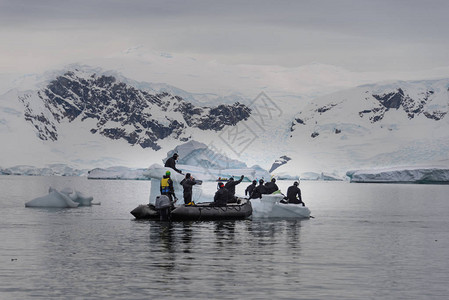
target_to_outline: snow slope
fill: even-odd
[[[343,174],[348,170],[359,168],[371,168],[410,165],[425,165],[436,164],[449,158],[449,118],[447,114],[449,105],[449,79],[432,81],[402,82],[361,86],[315,99],[296,115],[292,123],[288,149],[284,154],[292,159],[272,172],[277,173],[298,174],[305,171],[325,171]]]
[[[336,178],[343,178],[347,170],[408,165],[423,165],[438,164],[449,159],[448,79],[428,81],[396,82],[359,86],[317,98],[307,98],[300,94],[289,97],[274,97],[263,92],[250,97],[230,92],[225,95],[209,93],[190,93],[166,83],[148,83],[126,78],[116,72],[86,67],[76,74],[80,80],[69,81],[65,89],[44,89],[59,76],[66,74],[67,70],[51,72],[23,81],[27,83],[0,96],[0,138],[2,142],[2,155],[0,159],[0,167],[5,168],[17,165],[29,165],[42,168],[55,163],[66,164],[78,169],[89,169],[122,166],[133,169],[145,168],[166,158],[166,154],[185,142],[194,141],[204,144],[218,155],[213,158],[219,161],[219,155],[253,167],[258,166],[269,171],[275,162],[272,174],[288,178],[298,178],[305,174],[330,174]],[[79,115],[68,113],[70,107],[79,107],[78,100],[67,87],[84,81],[92,81],[92,71],[97,78],[115,76],[114,86],[120,86],[136,99],[144,103],[142,95],[164,94],[159,99],[165,108],[154,106],[139,106],[135,111],[141,113],[139,122],[127,122],[135,116],[128,110],[123,108],[124,98],[114,98],[100,110],[85,110]],[[202,105],[216,106],[222,103],[229,105],[235,99],[251,110],[249,118],[231,121],[226,125],[219,123],[229,114],[227,110],[216,110],[212,119],[210,108],[205,109]],[[142,122],[150,113],[153,122],[169,134],[152,141],[158,146],[143,148]],[[106,86],[96,85],[85,93],[113,94]],[[62,99],[57,106],[49,107],[52,93]],[[197,115],[188,112],[188,103],[192,103]],[[40,97],[39,91],[46,91],[46,97]],[[132,140],[134,133],[139,133],[139,139]],[[125,123],[119,122],[121,118],[127,119]]]

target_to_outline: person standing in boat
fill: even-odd
[[[298,181],[295,181],[294,184],[287,189],[287,195],[288,203],[297,204],[302,204],[304,207],[305,205],[306,204],[302,201],[301,192],[300,188],[298,187],[299,183]]]
[[[222,182],[219,182],[218,185],[219,188],[215,194],[214,199],[213,206],[226,206],[228,199],[228,190],[227,190]]]
[[[275,182],[276,182],[276,179],[274,178],[272,178],[270,182],[268,182],[265,184],[267,191],[268,194],[272,194],[274,192],[278,191],[279,189]]]
[[[257,185],[257,181],[255,180],[254,180],[251,182],[253,183],[248,186],[247,187],[245,190],[245,196],[251,196],[251,194],[256,186]]]
[[[167,195],[172,202],[177,200],[174,190],[173,183],[172,179],[170,177],[171,173],[170,171],[166,171],[166,173],[161,180],[160,189],[161,196],[162,195]]]
[[[224,186],[228,191],[228,203],[233,203],[237,202],[237,199],[235,197],[235,186],[241,183],[244,177],[244,175],[241,175],[241,178],[238,180],[236,182],[232,176]]]
[[[193,185],[197,184],[197,183],[190,173],[186,173],[186,174],[185,178],[179,183],[183,186],[183,191],[184,203],[187,205],[193,205],[194,203],[192,200],[192,196],[193,192],[192,191]]]
[[[174,153],[172,157],[168,158],[164,166],[167,167],[171,168],[177,172],[181,174],[183,174],[182,171],[176,168],[176,162],[178,158],[179,157],[177,153]]]
[[[262,179],[259,180],[259,185],[253,189],[252,194],[251,193],[250,199],[262,198],[262,194],[268,194],[267,189],[264,184],[264,180]]]

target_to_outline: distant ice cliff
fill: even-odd
[[[440,167],[431,166],[427,167],[402,167],[366,170],[359,170],[349,171],[345,174],[350,178],[350,182],[364,183],[440,183],[449,184],[449,168],[445,167]]]

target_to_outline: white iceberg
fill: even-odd
[[[66,187],[67,188],[62,189],[61,192],[62,193],[69,197],[73,201],[79,203],[79,206],[85,206],[98,205],[101,203],[99,202],[93,202],[93,197],[84,195],[82,192]],[[50,192],[54,189],[50,187]]]
[[[121,180],[148,180],[148,176],[144,174],[148,170],[144,168],[140,169],[136,169],[118,166],[114,167],[106,168],[96,168],[88,172],[87,179],[98,179]]]
[[[78,191],[74,191],[70,188],[64,188],[63,190],[59,191],[51,187],[49,189],[49,194],[41,197],[38,197],[32,200],[25,203],[25,207],[36,207],[59,208],[74,208],[80,206],[89,206],[101,203],[93,203],[93,197],[85,195]]]
[[[78,207],[79,203],[75,202],[68,196],[56,190],[51,190],[48,195],[36,198],[26,203],[25,202],[25,207],[38,207],[59,208],[71,208]]]
[[[271,174],[261,167],[257,165],[249,167],[245,163],[238,160],[232,159],[221,153],[213,147],[210,147],[203,143],[197,142],[193,140],[178,146],[174,150],[167,152],[167,157],[164,162],[175,153],[179,155],[177,168],[190,173],[195,173],[198,178],[202,180],[217,180],[219,177],[224,178],[234,177],[244,175],[247,179],[247,181],[251,181],[255,179],[269,179]]]
[[[252,216],[254,218],[294,218],[299,219],[306,218],[310,218],[310,210],[305,206],[298,204],[285,204],[280,202],[285,196],[281,194],[265,194],[259,199],[251,199],[252,209],[253,209]]]
[[[176,167],[181,170],[185,173],[189,173],[193,174],[195,178],[204,181],[215,181],[221,178],[240,177],[242,174],[244,177],[244,181],[251,181],[255,179],[269,179],[271,175],[259,167],[253,168],[231,169],[223,169],[203,168],[202,166],[182,165],[177,165]]]
[[[167,152],[167,157],[164,162],[175,153],[177,153],[179,157],[178,159],[178,163],[184,165],[200,166],[204,168],[219,169],[238,169],[247,168],[247,165],[243,162],[233,159],[231,159],[225,155],[218,152],[216,152],[220,150],[209,147],[205,144],[193,140],[178,146],[174,150]]]
[[[440,183],[449,184],[449,168],[445,167],[431,166],[425,167],[419,166],[421,167],[400,167],[365,170],[357,170],[349,171],[345,174],[350,178],[350,182],[363,183]]]

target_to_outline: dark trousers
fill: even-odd
[[[237,198],[234,196],[230,196],[228,199],[227,203],[237,203]]]
[[[184,193],[183,195],[184,199],[184,203],[187,204],[191,202],[192,200],[192,193]]]

